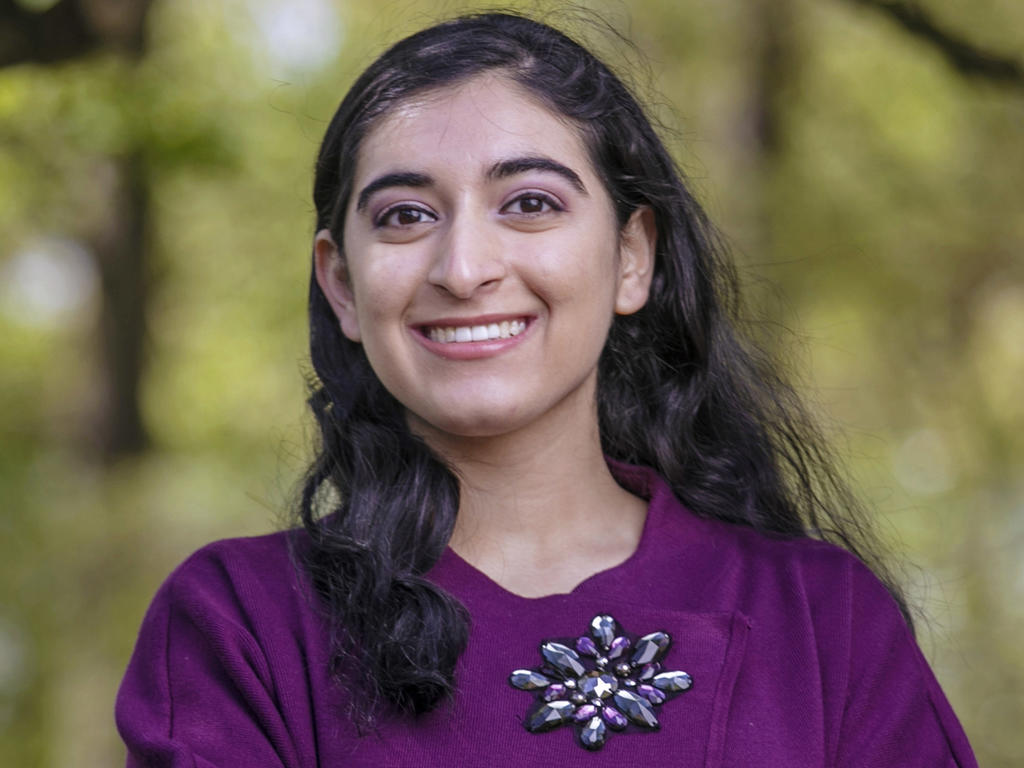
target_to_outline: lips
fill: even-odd
[[[444,344],[457,344],[490,341],[515,337],[528,327],[525,319],[513,319],[496,322],[460,325],[434,325],[421,327],[423,334],[432,341]]]

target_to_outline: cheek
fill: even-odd
[[[563,238],[545,251],[544,258],[535,261],[535,271],[538,286],[542,286],[553,302],[584,301],[592,307],[595,314],[612,313],[617,286],[618,255],[615,246],[615,233],[574,232],[575,236]]]
[[[392,316],[410,302],[417,287],[417,279],[409,259],[388,258],[388,254],[376,254],[372,253],[362,254],[360,260],[352,266],[352,279],[354,299],[357,311],[361,319],[378,319]]]

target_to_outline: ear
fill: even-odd
[[[360,342],[361,338],[354,298],[344,260],[329,231],[325,228],[316,233],[314,241],[314,263],[317,282],[339,321],[341,329],[345,336],[355,342]]]
[[[615,313],[623,315],[635,313],[644,306],[647,300],[653,273],[657,240],[657,231],[654,213],[649,207],[643,206],[634,211],[622,230],[620,238],[619,269],[619,281],[615,304]]]

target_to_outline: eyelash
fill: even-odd
[[[381,212],[374,221],[374,227],[381,228],[391,226],[401,227],[412,226],[419,223],[423,223],[423,220],[407,224],[398,224],[400,223],[388,224],[389,220],[395,215],[404,212],[414,212],[429,217],[436,220],[436,215],[427,209],[422,207],[408,204],[398,204]]]
[[[502,206],[501,211],[511,213],[516,216],[527,217],[539,216],[552,211],[561,212],[566,209],[557,199],[546,193],[532,191],[520,194]],[[395,215],[405,212],[413,212],[436,220],[436,214],[423,207],[407,204],[398,204],[381,212],[374,221],[374,225],[377,229],[392,226],[403,228],[425,222],[422,220],[406,224],[394,223],[388,223]],[[508,210],[513,205],[528,200],[539,201],[542,206],[547,206],[548,210],[512,212]]]
[[[504,205],[501,210],[504,212],[511,206],[516,203],[521,203],[525,200],[535,200],[540,201],[542,205],[547,205],[550,211],[545,210],[528,212],[519,212],[514,215],[531,217],[542,215],[551,211],[560,212],[564,211],[565,207],[556,199],[552,196],[538,191],[528,191],[517,196]]]

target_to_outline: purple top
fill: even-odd
[[[621,483],[651,501],[638,550],[624,563],[590,577],[569,593],[528,599],[509,593],[448,549],[429,577],[463,601],[472,616],[471,638],[457,669],[458,692],[453,703],[420,718],[397,717],[384,721],[377,731],[360,737],[344,712],[348,694],[328,676],[326,635],[308,585],[290,561],[286,533],[214,543],[194,554],[165,581],[148,611],[116,704],[117,725],[128,747],[128,766],[289,766],[492,766],[503,759],[517,765],[602,766],[606,765],[939,766],[977,766],[966,737],[887,591],[861,562],[834,546],[806,539],[777,541],[742,527],[696,517],[677,502],[663,481],[645,469],[615,468]],[[523,724],[539,694],[511,688],[507,679],[514,669],[541,669],[540,641],[585,635],[593,617],[611,613],[632,640],[659,629],[672,635],[663,668],[689,672],[694,687],[652,708],[661,729],[609,730],[602,750],[583,750],[572,723],[545,733],[528,733]]]

